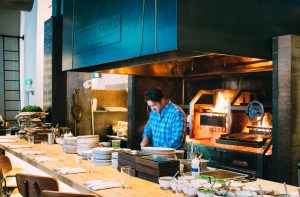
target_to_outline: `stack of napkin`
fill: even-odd
[[[76,168],[66,167],[62,167],[60,168],[55,168],[54,170],[61,174],[70,174],[81,173],[86,172],[86,170],[82,168]]]
[[[37,157],[33,159],[35,160],[35,161],[39,163],[47,161],[53,161],[58,160],[56,158],[48,157]]]
[[[25,151],[19,151],[20,154],[25,155],[35,155],[44,154],[40,151],[27,150]]]
[[[92,181],[85,182],[84,185],[88,187],[90,189],[95,191],[96,190],[107,189],[111,188],[115,188],[122,187],[122,185],[120,183],[116,182],[105,182],[101,180],[90,180]]]
[[[0,139],[0,143],[7,143],[16,142],[16,140],[14,139]]]
[[[28,145],[19,145],[11,144],[7,146],[12,149],[26,148],[30,148],[30,146]]]

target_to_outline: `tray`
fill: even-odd
[[[240,173],[229,171],[220,169],[218,170],[210,171],[200,172],[200,175],[206,175],[211,176],[215,178],[231,180],[232,179],[237,179],[244,178],[248,177],[248,175]]]

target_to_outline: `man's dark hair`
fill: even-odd
[[[145,101],[149,101],[150,100],[156,102],[161,102],[161,99],[164,98],[165,98],[165,96],[161,89],[155,87],[153,88],[149,88],[145,93],[144,97]]]

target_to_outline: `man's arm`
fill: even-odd
[[[142,142],[140,144],[141,147],[144,147],[149,145],[149,140],[148,136],[144,136]]]
[[[144,129],[143,138],[143,139],[140,144],[141,147],[149,146],[150,144],[150,139],[152,135],[151,129],[150,126],[150,117]]]

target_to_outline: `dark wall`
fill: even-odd
[[[142,137],[143,129],[148,119],[147,105],[144,99],[144,94],[147,89],[153,87],[157,87],[161,88],[164,93],[165,93],[167,97],[171,99],[173,103],[181,105],[182,99],[182,79],[167,78],[145,77],[131,76],[129,80],[128,110],[129,132],[129,139],[128,143],[129,147],[136,149],[140,149],[139,145],[141,141]]]

